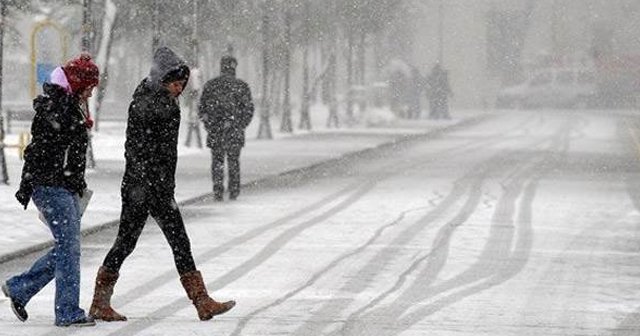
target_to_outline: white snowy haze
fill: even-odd
[[[121,189],[125,166],[125,144],[132,93],[150,73],[153,51],[167,46],[186,61],[191,70],[187,87],[177,99],[181,110],[170,119],[179,129],[177,150],[162,142],[168,154],[178,153],[174,197],[186,228],[195,262],[213,299],[238,301],[234,309],[209,321],[200,321],[182,286],[167,239],[175,230],[162,231],[150,215],[135,249],[120,269],[111,304],[128,322],[99,322],[95,327],[80,329],[54,327],[55,280],[25,304],[30,318],[22,323],[13,315],[10,299],[0,295],[0,335],[123,335],[472,336],[536,336],[540,335],[625,336],[640,334],[640,0],[0,0],[1,25],[0,110],[0,282],[23,272],[57,243],[31,201],[26,210],[14,198],[22,177],[23,151],[30,140],[33,103],[52,70],[85,49],[100,68],[100,81],[88,106],[95,121],[87,154],[86,183],[95,192],[82,219],[80,306],[88,312],[92,303],[96,274],[117,236],[122,207]],[[211,154],[229,150],[225,145],[207,147],[207,125],[198,114],[204,84],[221,74],[220,60],[227,55],[237,59],[236,76],[248,84],[255,109],[240,156],[242,191],[235,201],[227,188],[222,199],[214,199]]]
[[[494,106],[502,89],[522,82],[549,68],[585,68],[594,73],[603,105],[616,107],[634,105],[636,88],[637,80],[622,77],[619,68],[633,71],[637,78],[640,43],[638,3],[632,0],[601,1],[597,0],[511,0],[507,1],[491,0],[342,0],[200,1],[194,6],[194,1],[90,1],[91,49],[106,70],[104,105],[114,104],[100,113],[101,117],[123,119],[126,113],[127,97],[148,71],[153,43],[171,46],[200,69],[204,80],[218,74],[218,59],[229,51],[240,60],[239,74],[251,84],[258,98],[262,95],[263,55],[267,58],[268,77],[267,94],[272,107],[281,105],[286,89],[283,77],[288,73],[290,77],[291,104],[297,107],[303,104],[304,58],[309,66],[308,85],[314,91],[311,99],[328,99],[322,88],[332,81],[327,70],[333,54],[336,58],[336,89],[341,97],[349,86],[358,95],[378,96],[394,89],[381,89],[399,68],[408,74],[413,68],[425,78],[436,63],[441,63],[448,72],[454,95],[451,105],[458,108],[480,108]],[[35,25],[45,20],[51,20],[63,29],[67,36],[66,49],[53,28],[46,28],[36,38],[36,62],[55,63],[80,51],[82,31],[82,1],[16,1],[8,1],[4,76],[20,89],[4,88],[11,104],[29,101],[33,79],[30,73],[31,34]]]

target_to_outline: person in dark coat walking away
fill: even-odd
[[[88,54],[83,54],[52,71],[50,82],[43,84],[43,94],[34,99],[33,106],[36,112],[31,126],[32,142],[26,147],[21,182],[16,197],[26,210],[30,199],[39,210],[54,238],[54,247],[45,255],[36,261],[29,270],[6,281],[2,286],[2,291],[10,300],[13,312],[23,322],[29,318],[25,307],[31,298],[55,278],[55,326],[92,326],[96,323],[79,307],[80,271],[80,228],[81,212],[79,202],[87,187],[85,179],[86,155],[89,137],[88,132],[93,124],[86,109],[87,99],[91,96],[93,88],[98,85],[99,71]]]
[[[450,119],[448,99],[452,94],[447,71],[446,72],[438,62],[432,70],[427,80],[427,93],[430,104],[430,113],[429,115],[430,119],[438,119],[442,118],[446,119]]]
[[[251,122],[254,112],[254,106],[249,85],[236,77],[236,71],[237,63],[236,59],[230,56],[226,56],[221,59],[221,75],[207,82],[204,87],[199,106],[199,115],[204,124],[208,134],[207,139],[207,146],[211,148],[212,156],[212,174],[214,198],[217,202],[223,200],[224,186],[223,182],[225,157],[227,161],[229,179],[228,184],[229,196],[231,200],[235,200],[240,192],[240,160],[241,150],[245,144],[245,129]]]
[[[408,83],[408,78],[404,72],[400,69],[396,69],[391,72],[389,79],[389,98],[390,108],[393,113],[398,117],[403,118],[407,118],[408,116],[406,105],[407,101]]]
[[[418,69],[412,66],[411,77],[411,85],[407,89],[408,113],[408,119],[419,119],[421,114],[421,102],[420,100],[424,90],[424,80]]]
[[[188,297],[194,305],[201,320],[210,320],[213,316],[226,312],[235,305],[234,301],[220,303],[212,299],[208,294],[201,274],[196,268],[192,255],[190,241],[174,196],[180,111],[178,99],[188,80],[190,72],[184,61],[168,48],[162,47],[155,51],[150,75],[139,84],[135,91],[128,113],[125,148],[126,166],[121,188],[122,204],[119,228],[116,240],[104,260],[97,273],[93,301],[89,313],[93,318],[105,321],[124,321],[126,317],[116,312],[111,306],[111,299],[121,266],[134,249],[149,215],[155,219],[169,243],[180,278]]]

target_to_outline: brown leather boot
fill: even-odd
[[[123,315],[117,313],[111,306],[110,300],[113,293],[114,287],[120,274],[112,272],[104,266],[101,266],[98,271],[96,279],[93,301],[89,312],[89,316],[97,320],[101,320],[109,322],[112,321],[125,321],[128,319]]]
[[[200,320],[208,320],[215,316],[226,312],[235,306],[235,301],[229,301],[222,303],[216,301],[209,296],[206,289],[200,272],[196,270],[182,275],[180,278],[182,284],[189,298],[193,303],[197,310],[198,314]]]

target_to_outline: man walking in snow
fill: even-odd
[[[450,119],[448,99],[452,94],[447,72],[438,62],[433,68],[427,80],[428,87],[427,89],[427,93],[430,104],[430,110],[429,119]]]
[[[241,150],[245,143],[245,129],[251,122],[254,112],[254,106],[249,85],[236,77],[237,60],[230,56],[226,56],[221,59],[221,75],[207,82],[204,87],[199,106],[199,116],[203,122],[208,133],[207,146],[211,148],[212,156],[212,176],[214,197],[216,201],[223,201],[224,186],[223,182],[225,157],[227,161],[229,179],[228,184],[229,196],[231,200],[235,200],[240,192],[240,158]]]
[[[207,320],[230,309],[235,305],[234,301],[221,303],[214,300],[208,295],[201,273],[196,269],[191,250],[190,241],[174,197],[178,138],[181,114],[177,98],[180,96],[188,80],[190,72],[184,61],[168,48],[162,47],[155,51],[151,72],[136,89],[129,110],[125,147],[126,166],[121,188],[122,198],[122,208],[117,238],[98,271],[90,314],[93,318],[108,321],[121,321],[127,319],[112,308],[110,301],[122,264],[134,249],[149,215],[155,219],[168,241],[173,253],[175,263],[183,286],[194,305],[201,320]]]

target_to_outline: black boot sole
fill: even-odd
[[[28,318],[28,315],[24,309],[25,308],[21,309],[24,311],[24,315],[19,312],[17,307],[17,303],[12,299],[9,293],[6,283],[1,286],[1,289],[3,293],[10,301],[12,310],[15,315],[21,322],[25,322]]]

